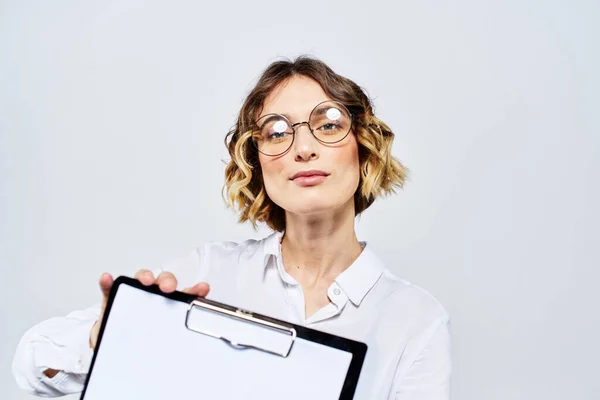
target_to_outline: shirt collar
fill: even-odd
[[[278,258],[280,257],[281,251],[280,246],[283,232],[278,232],[276,231],[264,239],[264,266],[266,267],[268,264],[268,260],[270,256],[274,256]]]
[[[366,242],[360,242],[363,250],[357,259],[343,272],[336,278],[336,282],[354,305],[358,306],[379,279],[384,270],[383,264],[371,249]],[[282,232],[276,232],[265,238],[264,245],[264,266],[266,267],[271,256],[275,257],[277,264],[281,265],[281,244]]]
[[[374,286],[381,276],[384,270],[384,266],[375,254],[365,242],[361,242],[363,250],[357,259],[344,271],[335,279],[337,283],[355,306],[359,306],[366,295]]]

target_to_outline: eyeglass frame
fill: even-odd
[[[310,112],[308,120],[299,122],[293,123],[284,115],[276,113],[272,113],[266,114],[257,119],[254,124],[259,129],[258,122],[262,119],[270,115],[282,117],[287,122],[292,129],[292,140],[288,148],[280,153],[276,154],[267,154],[260,150],[256,141],[253,137],[251,140],[258,152],[269,157],[275,157],[283,154],[290,150],[296,138],[296,128],[297,126],[306,124],[313,137],[319,142],[323,144],[333,144],[338,143],[345,139],[349,135],[352,130],[354,113],[349,110],[344,104],[336,100],[324,100],[316,105]],[[314,133],[314,131],[310,124],[310,120],[315,110],[321,105],[329,102],[336,103],[346,111],[350,118],[350,125],[347,133],[340,139],[333,142],[329,142],[319,139]]]

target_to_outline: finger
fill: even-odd
[[[193,295],[201,297],[203,297],[207,296],[210,290],[210,288],[209,284],[205,282],[202,282],[197,284],[192,287],[185,289],[184,292]]]
[[[162,292],[169,293],[175,291],[177,287],[177,281],[175,277],[172,273],[168,272],[162,272],[158,277],[156,281],[159,287]]]
[[[103,273],[100,278],[99,281],[99,285],[103,294],[104,299],[107,299],[109,295],[111,289],[114,282],[113,276],[107,273]]]
[[[153,273],[150,271],[146,269],[142,269],[138,271],[137,271],[135,275],[135,279],[136,279],[142,283],[143,285],[147,286],[151,285],[155,283],[155,279]]]

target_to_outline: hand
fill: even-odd
[[[176,290],[177,286],[177,280],[173,274],[169,272],[162,272],[156,279],[153,275],[152,272],[146,269],[142,269],[135,274],[135,278],[140,281],[143,285],[148,286],[153,284],[157,284],[162,292],[166,293],[170,293]],[[105,311],[110,291],[114,282],[113,278],[109,273],[105,273],[100,276],[99,283],[103,295],[102,306],[99,319],[95,323],[91,329],[89,343],[91,348],[95,349],[101,324]],[[202,282],[184,290],[184,292],[190,294],[201,297],[205,297],[208,293],[210,289],[208,283]]]

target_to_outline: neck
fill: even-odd
[[[348,204],[333,212],[322,215],[297,215],[290,213],[286,213],[286,230],[282,242],[282,250],[283,264],[287,272],[304,286],[311,287],[322,281],[331,282],[342,272],[350,266],[362,251],[354,230],[354,209],[353,198]]]

